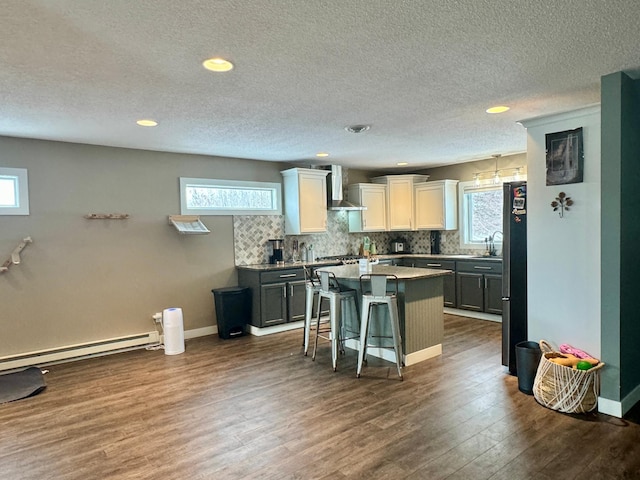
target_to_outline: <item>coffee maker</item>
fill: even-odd
[[[268,242],[269,242],[268,246],[269,262],[271,264],[280,264],[284,263],[284,239],[269,239]]]

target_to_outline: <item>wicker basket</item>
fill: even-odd
[[[584,413],[592,411],[596,408],[599,391],[599,371],[605,364],[601,362],[588,370],[579,370],[554,363],[548,359],[562,354],[555,352],[546,341],[540,340],[540,347],[543,354],[540,361],[534,382],[533,391],[534,398],[542,405],[551,409],[566,413]]]

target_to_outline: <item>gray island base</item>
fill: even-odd
[[[384,265],[372,265],[372,273],[382,273],[396,275],[398,279],[398,307],[404,359],[404,365],[409,366],[442,354],[442,345],[444,328],[443,309],[443,277],[453,273],[448,270],[442,270]],[[321,267],[317,270],[332,272],[342,287],[357,290],[359,298],[362,294],[359,277],[360,277],[359,265],[343,265],[340,266]],[[373,335],[390,336],[390,328],[386,318],[387,312],[382,308],[372,314],[371,327]],[[390,349],[373,347],[368,349],[369,354],[394,362],[394,353]],[[347,331],[359,332],[359,321],[354,312],[349,311],[345,319]],[[346,346],[358,349],[358,340],[348,340]],[[383,338],[379,347],[391,346],[391,341]]]

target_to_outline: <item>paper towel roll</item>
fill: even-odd
[[[183,317],[182,308],[168,308],[163,311],[162,321],[164,336],[164,351],[166,355],[174,355],[183,353],[185,351],[184,338]]]

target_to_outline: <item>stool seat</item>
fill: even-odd
[[[360,276],[360,282],[362,294],[361,320],[360,327],[360,340],[357,370],[357,378],[361,376],[363,363],[366,362],[367,350],[371,338],[374,338],[370,334],[370,325],[371,311],[373,306],[382,305],[386,305],[392,333],[393,346],[398,374],[401,380],[403,379],[402,370],[402,361],[403,355],[397,303],[398,287],[398,280],[395,275],[379,274],[365,274]],[[393,284],[393,291],[387,291],[388,282]],[[366,283],[370,283],[370,291],[366,292],[364,287]]]
[[[341,289],[333,273],[324,271],[317,271],[320,287],[318,294],[317,319],[316,334],[312,359],[315,361],[318,344],[318,339],[321,337],[330,340],[332,351],[332,362],[333,370],[337,371],[337,362],[339,346],[341,351],[344,352],[344,343],[347,338],[343,320],[344,309],[342,308],[342,304],[351,300],[358,316],[358,311],[357,292],[351,289],[347,290]],[[329,299],[329,329],[322,331],[320,327],[321,317],[320,313],[323,299]],[[328,336],[320,335],[328,332]]]

